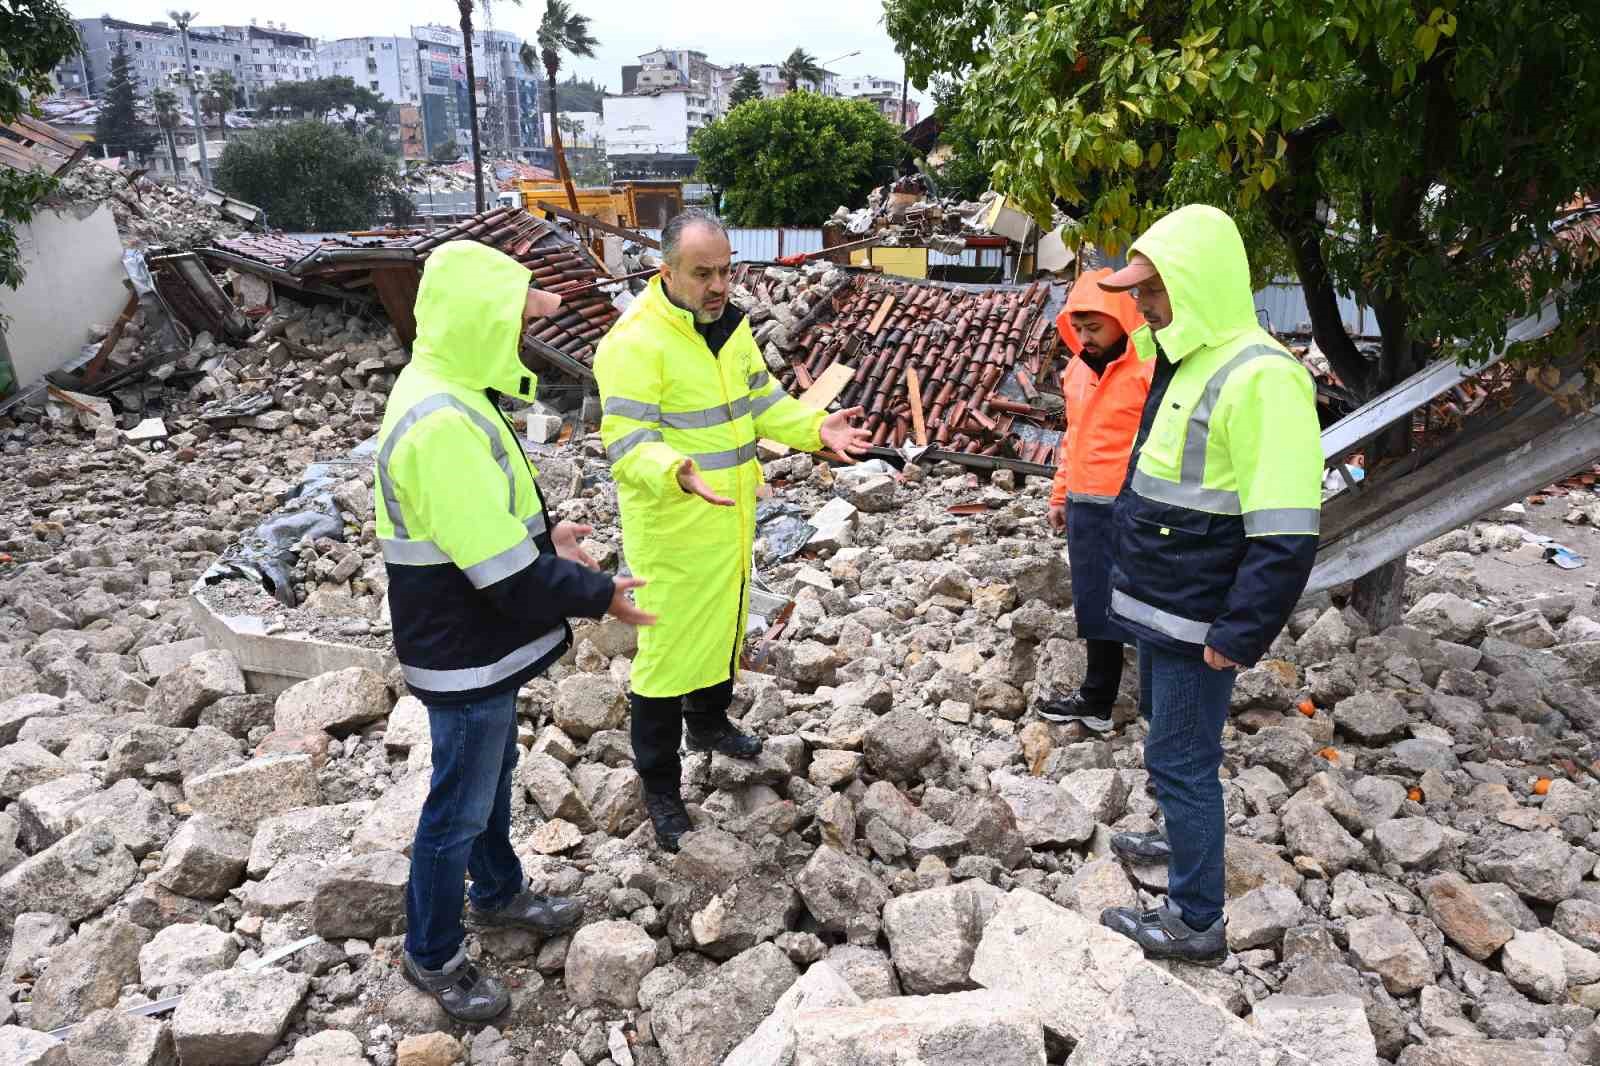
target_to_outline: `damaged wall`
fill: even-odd
[[[111,209],[102,205],[86,212],[82,207],[40,211],[31,223],[17,230],[25,280],[19,289],[0,288],[0,315],[9,319],[3,332],[18,388],[27,388],[48,372],[60,368],[89,341],[88,327],[96,323],[106,326],[116,319],[129,297],[123,282],[122,245]]]

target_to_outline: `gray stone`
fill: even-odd
[[[1390,820],[1377,826],[1375,832],[1379,853],[1386,861],[1396,863],[1407,869],[1425,868],[1434,865],[1444,851],[1447,843],[1443,828],[1430,819],[1414,817]]]
[[[795,885],[810,912],[825,932],[846,933],[852,919],[864,920],[874,928],[878,925],[879,913],[891,897],[890,892],[874,874],[867,863],[829,844],[817,849],[795,880]]]
[[[1356,637],[1338,607],[1327,607],[1313,624],[1302,634],[1297,645],[1303,662],[1325,662],[1354,647]]]
[[[18,819],[23,847],[30,852],[37,852],[56,842],[71,831],[70,813],[79,803],[99,791],[93,775],[78,772],[36,785],[21,794],[15,808]]]
[[[1465,1037],[1445,1037],[1407,1048],[1398,1060],[1398,1066],[1580,1066],[1561,1050],[1541,1041],[1527,1040],[1493,1040]]]
[[[210,814],[231,825],[253,829],[264,819],[298,808],[321,804],[320,789],[311,756],[303,754],[262,756],[238,766],[203,775],[184,782],[185,796],[197,812]]]
[[[1423,597],[1405,616],[1406,624],[1440,639],[1465,644],[1483,636],[1489,620],[1489,612],[1483,608],[1448,592],[1434,592]]]
[[[149,936],[146,931],[125,921],[113,918],[94,925],[85,925],[77,935],[52,951],[47,968],[34,985],[31,1025],[43,1030],[51,1030],[77,1022],[95,1010],[116,1005],[124,985],[138,983],[140,950]]]
[[[1472,886],[1458,873],[1446,872],[1435,876],[1422,883],[1419,888],[1426,904],[1428,916],[1446,937],[1470,957],[1480,962],[1486,960],[1512,938],[1516,931],[1494,908],[1472,891]]]
[[[593,816],[564,765],[560,761],[549,755],[531,752],[523,756],[517,768],[517,779],[547,819],[561,819],[576,825],[582,832],[591,832],[594,828]]]
[[[188,662],[163,676],[158,680],[146,706],[153,724],[174,727],[194,727],[202,709],[224,697],[246,694],[246,686],[242,671],[232,653],[224,650],[207,650],[194,655]]]
[[[1522,832],[1508,835],[1469,852],[1466,861],[1478,880],[1504,883],[1523,896],[1554,905],[1574,896],[1583,878],[1594,866],[1595,856],[1572,847],[1555,835],[1539,832]]]
[[[990,783],[1011,808],[1025,843],[1030,847],[1054,847],[1082,844],[1093,835],[1096,820],[1070,792],[1047,779],[998,773],[991,776]]]
[[[601,921],[584,926],[573,935],[566,957],[565,978],[570,998],[580,1007],[603,1006],[627,1009],[638,1007],[641,982],[656,965],[656,946],[650,935],[637,925],[624,921]]]
[[[63,699],[41,692],[27,692],[0,702],[0,748],[15,743],[22,728],[31,719],[39,717],[55,717],[65,713]]]
[[[1360,805],[1363,823],[1368,829],[1397,817],[1407,798],[1407,788],[1399,782],[1391,779],[1372,776],[1363,776],[1352,785],[1350,791]]]
[[[67,1043],[46,1033],[13,1025],[0,1025],[0,1066],[72,1066],[69,1057]]]
[[[993,859],[1006,869],[1014,869],[1026,860],[1028,855],[1026,843],[1010,805],[998,793],[978,793],[959,807],[954,827],[966,840],[968,853]]]
[[[1294,853],[1314,859],[1330,876],[1362,861],[1367,854],[1361,844],[1346,831],[1330,813],[1312,802],[1290,802],[1282,814],[1283,831],[1289,847]]]
[[[832,946],[826,958],[827,963],[844,977],[863,1001],[900,996],[902,993],[893,964],[887,954],[877,948],[844,944]]]
[[[312,906],[312,927],[314,932],[328,939],[352,938],[374,940],[399,933],[404,929],[406,912],[405,892],[409,874],[409,862],[405,856],[394,852],[372,852],[349,858],[333,866],[317,889]]]
[[[381,674],[359,667],[350,667],[311,678],[293,685],[277,698],[274,710],[274,728],[278,731],[297,733],[324,731],[339,736],[385,718],[390,714],[391,702],[387,683]]]
[[[5,923],[26,911],[46,911],[76,923],[99,913],[135,881],[138,871],[137,863],[108,825],[95,823],[74,832],[0,876],[0,923]]]
[[[154,876],[155,881],[175,893],[197,899],[221,899],[242,879],[251,850],[250,838],[210,815],[194,815],[171,839],[163,853],[163,864]]]
[[[1556,906],[1552,926],[1559,933],[1581,946],[1593,950],[1600,950],[1600,904],[1584,899],[1571,899],[1563,901]]]
[[[903,989],[911,996],[956,991],[974,987],[968,975],[983,930],[1005,895],[1000,889],[982,882],[970,881],[901,895],[887,903],[883,911],[883,928],[889,942],[891,955]]]
[[[66,941],[72,934],[71,924],[59,916],[43,912],[25,912],[17,917],[13,927],[10,950],[0,974],[0,988],[8,987],[20,978],[32,974],[34,964],[37,959],[47,956],[52,949]]]
[[[66,763],[40,745],[24,740],[0,748],[0,800],[16,800],[26,791],[39,785],[69,775],[70,769]]]
[[[1378,973],[1390,993],[1397,996],[1408,995],[1433,982],[1434,972],[1429,956],[1409,925],[1391,912],[1352,921],[1347,928],[1350,952],[1362,969]]]
[[[1313,802],[1327,810],[1343,826],[1353,834],[1360,834],[1365,828],[1363,809],[1355,796],[1333,772],[1323,771],[1313,775],[1295,796],[1294,801],[1303,800]]]
[[[1044,1036],[1037,1013],[1018,996],[990,991],[972,991],[953,994],[874,1001],[858,1006],[802,1011],[795,1020],[796,1066],[902,1066],[914,1063],[968,1063],[986,1066],[1041,1066],[1045,1061]]]
[[[700,1066],[718,1062],[754,1032],[800,975],[784,953],[772,943],[764,943],[739,955],[712,972],[669,995],[652,1010],[652,1024],[661,1049],[669,1066]]]
[[[183,1066],[256,1066],[276,1047],[309,987],[309,977],[272,967],[254,972],[231,970],[206,975],[194,984],[180,1002],[171,1020],[175,1046]]]
[[[137,860],[165,846],[177,827],[177,821],[166,804],[133,780],[122,780],[103,791],[94,793],[77,803],[68,814],[68,829],[77,829],[96,821],[104,821],[119,840]]]
[[[1449,745],[1435,740],[1410,738],[1394,744],[1390,750],[1390,755],[1398,765],[1419,775],[1429,771],[1447,773],[1460,769],[1459,761]]]
[[[984,929],[970,969],[970,978],[985,988],[1011,993],[1037,1008],[1047,1029],[1059,1039],[1080,1042],[1107,1010],[1112,993],[1136,969],[1149,966],[1136,945],[1092,920],[1053,903],[1031,890],[1019,888],[1009,893]]]
[[[256,728],[271,729],[274,721],[274,701],[271,696],[262,694],[249,694],[241,696],[225,696],[201,710],[198,720],[199,725],[216,729],[238,739],[244,739]]]
[[[1566,994],[1568,983],[1564,952],[1558,938],[1547,929],[1534,932],[1518,932],[1503,948],[1501,954],[1502,968],[1507,979],[1518,989],[1538,1002],[1556,1003]]]
[[[146,777],[146,766],[173,759],[189,736],[189,730],[179,728],[141,723],[114,737],[109,746],[104,773],[108,783],[127,778]]]
[[[67,1039],[71,1066],[179,1066],[169,1026],[164,1019],[131,1015],[112,1009],[95,1011],[74,1028]]]
[[[1225,894],[1227,899],[1234,899],[1266,884],[1277,884],[1298,892],[1305,878],[1271,846],[1250,839],[1229,835],[1225,841]]]
[[[794,1019],[801,1011],[814,1011],[843,1006],[859,1006],[863,1001],[839,973],[824,961],[813,965],[780,997],[773,1011],[752,1034],[737,1046],[724,1061],[722,1066],[792,1066],[795,1055]]]
[[[217,770],[239,765],[245,761],[238,739],[223,730],[207,725],[197,725],[189,734],[177,752],[177,760],[180,777],[185,780]]]
[[[938,733],[920,713],[905,707],[879,718],[867,728],[863,741],[863,750],[867,764],[872,771],[886,780],[904,782],[917,780],[923,768],[939,754]]]
[[[265,877],[277,863],[292,856],[333,861],[341,856],[354,833],[377,805],[372,801],[356,801],[350,803],[319,807],[309,807],[266,818],[259,823],[250,842],[247,875],[253,878]]]
[[[1300,997],[1273,995],[1255,1005],[1253,1015],[1257,1027],[1267,1036],[1298,1052],[1319,1066],[1378,1066],[1376,1045],[1361,999],[1352,996]]]
[[[1120,862],[1114,858],[1102,858],[1085,863],[1072,877],[1067,887],[1065,902],[1069,902],[1080,913],[1094,921],[1108,907],[1138,907],[1137,891],[1124,871]],[[1063,900],[1059,893],[1056,898]]]
[[[1293,789],[1299,789],[1315,773],[1327,765],[1314,757],[1320,745],[1304,729],[1288,726],[1270,726],[1243,740],[1242,745],[1246,763],[1264,765],[1277,774]]]
[[[1225,905],[1227,938],[1230,948],[1236,951],[1272,946],[1278,942],[1287,930],[1301,923],[1304,907],[1295,892],[1281,885],[1264,885]]]
[[[1378,744],[1404,733],[1409,724],[1409,718],[1404,708],[1392,694],[1384,691],[1364,691],[1341,701],[1334,707],[1333,716],[1336,728],[1345,735],[1366,744]]]
[[[619,728],[627,718],[627,697],[621,686],[608,675],[574,674],[562,679],[558,686],[553,713],[555,724],[570,736],[580,741],[586,740],[599,731]]]
[[[202,637],[143,648],[138,653],[140,667],[147,679],[158,680],[182,667],[197,655],[207,650],[207,641]]]
[[[239,951],[231,935],[209,924],[195,923],[173,925],[159,931],[138,953],[138,980],[152,991],[165,990],[164,995],[187,987],[206,974],[230,968]]]

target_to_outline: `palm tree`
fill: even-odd
[[[177,95],[166,89],[157,89],[151,95],[151,105],[155,120],[159,128],[164,131],[169,150],[169,156],[175,182],[178,176],[178,167],[175,137],[175,130],[180,120]]]
[[[779,65],[779,75],[789,85],[790,91],[798,91],[801,82],[809,82],[820,89],[826,73],[818,63],[815,57],[801,48],[797,48]]]
[[[208,90],[203,102],[204,113],[217,116],[222,139],[227,141],[226,116],[237,104],[239,93],[238,83],[231,72],[221,71],[210,76]]]
[[[565,157],[558,123],[557,78],[561,67],[563,51],[579,58],[592,58],[600,42],[591,34],[589,17],[576,13],[568,0],[547,0],[546,10],[542,18],[538,34],[538,53],[525,43],[519,56],[524,68],[532,72],[537,70],[537,63],[541,61],[547,78],[550,106],[553,147],[559,175],[565,184],[571,211],[578,212],[578,205],[575,188]]]
[[[474,0],[457,0],[464,48],[469,110],[470,139],[475,191],[476,211],[481,214],[486,208],[482,172],[480,127],[477,110],[477,93],[473,47],[473,20]]]

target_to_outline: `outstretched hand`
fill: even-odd
[[[616,577],[614,581],[613,595],[606,613],[625,623],[636,626],[648,626],[656,623],[657,617],[642,610],[628,597],[627,592],[632,589],[644,587],[646,582],[641,579],[630,577]]]
[[[686,493],[698,496],[714,506],[733,507],[736,501],[716,494],[707,484],[698,472],[693,461],[686,458],[679,468],[676,475],[679,486]]]
[[[871,435],[863,428],[851,424],[852,420],[860,418],[865,412],[860,406],[830,414],[823,422],[820,428],[820,437],[823,445],[849,463],[853,463],[866,455],[867,451],[872,445]]]
[[[591,570],[599,570],[599,565],[581,548],[580,540],[594,532],[591,526],[567,522],[559,522],[552,531],[552,540],[558,557],[577,563]]]

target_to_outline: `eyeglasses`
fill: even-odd
[[[1130,291],[1133,298],[1137,300],[1149,297],[1159,296],[1167,291],[1164,286],[1153,286],[1145,284],[1133,287]]]

